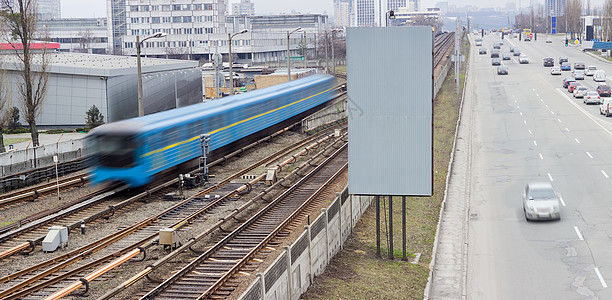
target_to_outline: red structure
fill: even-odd
[[[60,44],[58,43],[31,43],[30,45],[30,49],[37,49],[39,50],[44,48],[49,49],[60,49]],[[23,49],[23,44],[19,43],[0,43],[0,50],[8,50],[19,49]]]

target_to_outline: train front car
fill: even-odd
[[[85,140],[85,145],[86,159],[91,177],[90,182],[95,185],[104,182],[117,182],[134,186],[140,186],[145,184],[151,180],[146,175],[146,168],[139,163],[139,157],[142,150],[142,141],[138,124],[130,120],[114,123],[106,124],[91,131],[87,136]]]
[[[210,136],[209,149],[211,159],[230,152],[237,148],[300,120],[340,94],[339,87],[334,77],[327,75],[314,75],[308,77],[266,88],[217,100],[174,109],[131,119],[103,125],[95,129],[88,135],[86,145],[89,155],[91,179],[93,184],[104,182],[121,182],[133,187],[139,187],[168,176],[175,177],[178,172],[187,172],[190,167],[197,166],[197,158],[202,155],[201,135],[205,134]]]

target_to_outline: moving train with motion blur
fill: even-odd
[[[202,154],[201,134],[210,134],[208,161],[232,151],[257,139],[281,129],[316,111],[319,107],[340,95],[340,85],[334,77],[329,75],[314,75],[266,88],[232,96],[221,99],[103,125],[92,130],[86,137],[85,144],[92,185],[104,182],[120,182],[132,187],[144,186],[162,177],[187,171],[197,167],[199,158]]]

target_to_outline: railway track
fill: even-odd
[[[141,299],[195,299],[226,298],[238,284],[231,279],[240,271],[253,272],[269,248],[276,248],[279,244],[276,239],[288,234],[287,230],[292,230],[289,226],[321,191],[341,173],[345,171],[348,164],[348,153],[346,143],[324,162],[248,220],[190,263],[141,297]]]
[[[248,189],[248,185],[242,185],[242,190],[236,187],[231,181],[264,164],[268,164],[285,155],[322,135],[327,139],[331,139],[332,135],[325,136],[325,131],[290,146],[262,160],[188,199],[177,204],[163,212],[95,242],[50,260],[15,273],[0,279],[0,284],[4,284],[0,289],[0,298],[7,299],[17,299],[27,297],[39,298],[51,294],[47,287],[52,291],[81,276],[86,271],[135,249],[143,249],[150,246],[161,228],[180,228],[188,225],[194,220],[223,205],[239,192]],[[211,199],[203,196],[213,191],[218,194],[226,195],[217,199]],[[87,262],[78,266],[72,265],[87,258]],[[94,260],[90,259],[95,252],[98,258]],[[288,160],[295,160],[297,154],[295,154]],[[259,176],[254,182],[261,180],[264,176]],[[42,268],[53,266],[45,270]],[[318,140],[317,146],[322,142]]]
[[[448,33],[442,34],[435,38],[434,43],[434,70],[446,55],[449,50],[454,47],[454,42],[455,34],[453,31]]]
[[[58,190],[58,182],[55,181],[35,186],[24,188],[20,190],[0,195],[0,209],[2,209],[17,202],[24,200],[34,200],[42,195],[57,192]],[[85,174],[79,174],[63,178],[59,180],[59,188],[63,189],[77,185],[85,185],[88,181],[88,176]]]

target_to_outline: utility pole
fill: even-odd
[[[455,35],[455,52],[453,56],[453,59],[455,63],[455,75],[456,89],[456,93],[459,94],[459,75],[461,55],[460,48],[460,37],[461,33],[460,28],[460,18],[457,18],[457,25]]]

